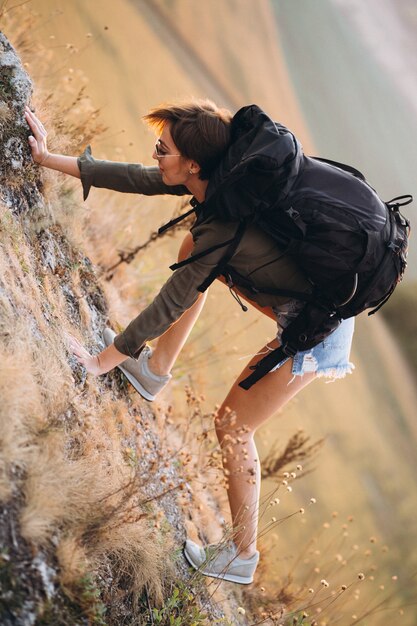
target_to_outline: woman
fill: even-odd
[[[244,584],[251,583],[259,558],[256,544],[260,487],[260,465],[254,439],[257,428],[318,376],[341,377],[352,370],[349,357],[354,319],[345,320],[324,343],[305,353],[298,353],[246,391],[237,384],[249,375],[251,366],[259,360],[258,354],[248,364],[232,386],[215,419],[216,432],[223,455],[223,462],[228,478],[228,495],[234,532],[232,541],[223,546],[202,548],[190,540],[186,541],[184,551],[188,561],[206,575]],[[29,139],[33,158],[39,164],[82,179],[85,199],[91,186],[104,187],[123,192],[147,194],[192,194],[199,203],[204,201],[212,173],[227,150],[230,140],[231,113],[206,100],[197,100],[188,103],[168,105],[154,109],[144,118],[159,134],[153,155],[158,167],[95,160],[88,149],[78,158],[48,153],[45,128],[30,110],[26,110],[26,118],[33,134]],[[194,224],[182,243],[179,258],[196,257],[195,261],[176,270],[150,305],[117,336],[110,328],[104,331],[105,350],[92,357],[75,339],[70,347],[89,373],[101,375],[119,366],[143,397],[152,401],[171,378],[171,369],[204,305],[206,295],[196,289],[221,259],[225,249],[214,250],[199,258],[199,253],[234,236],[237,223],[211,218]],[[290,259],[278,249],[276,242],[254,225],[250,225],[246,230],[230,262],[235,270],[252,281],[260,290],[256,294],[240,289],[234,294],[238,301],[240,296],[280,324],[277,339],[262,347],[260,354],[279,346],[279,334],[290,318],[300,310],[301,302],[263,293],[269,289],[280,288],[308,292],[311,285]],[[158,337],[157,346],[152,349],[145,342]]]

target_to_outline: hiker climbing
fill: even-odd
[[[210,283],[217,278],[223,281],[244,311],[243,300],[277,322],[277,338],[261,347],[234,382],[214,421],[228,479],[228,496],[233,527],[233,539],[224,545],[201,547],[187,539],[183,551],[190,564],[208,576],[245,584],[251,583],[258,562],[257,537],[260,484],[260,464],[254,438],[256,429],[317,377],[341,378],[354,369],[349,360],[355,315],[368,308],[378,309],[390,295],[405,270],[409,224],[398,208],[411,200],[405,196],[384,204],[357,169],[305,156],[295,136],[254,105],[243,108],[234,115],[205,99],[154,108],[143,118],[158,134],[153,154],[157,167],[96,160],[88,147],[79,158],[48,153],[45,127],[29,109],[25,114],[33,135],[29,138],[33,159],[39,164],[81,179],[86,199],[91,187],[103,187],[122,192],[150,195],[192,195],[192,209],[196,217],[190,233],[184,238],[174,270],[153,301],[119,335],[107,327],[102,335],[107,348],[93,356],[74,338],[70,346],[87,371],[98,376],[118,366],[141,395],[152,402],[172,378],[171,370],[203,307]],[[241,454],[243,431],[245,454]],[[152,348],[147,342],[157,339]]]

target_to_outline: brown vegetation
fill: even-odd
[[[129,576],[131,590],[138,594],[145,584],[157,599],[162,599],[163,557],[171,547],[156,540],[154,527],[148,523],[154,512],[142,509],[139,484],[143,482],[138,470],[127,461],[124,441],[137,437],[136,417],[140,415],[140,407],[132,401],[130,408],[120,401],[111,389],[106,391],[102,384],[87,380],[80,368],[66,352],[63,336],[65,328],[77,332],[92,328],[92,315],[104,319],[103,301],[87,259],[70,248],[58,225],[33,237],[27,235],[3,207],[1,217],[1,384],[1,494],[3,503],[21,497],[20,532],[26,541],[39,548],[56,545],[61,578],[68,590],[85,572],[102,568],[111,559],[114,572]],[[47,237],[58,247],[66,265],[54,270],[46,265],[43,243]]]

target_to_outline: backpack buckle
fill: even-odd
[[[292,206],[284,212],[287,214],[287,215],[292,221],[294,225],[298,228],[301,233],[304,238],[306,234],[306,228],[307,230],[306,224],[302,218],[300,213],[295,209]]]
[[[389,241],[387,245],[387,247],[393,251],[394,253],[398,253],[400,246],[394,242],[393,241]]]
[[[189,202],[189,203],[194,209],[198,207],[201,203],[193,196]]]
[[[292,207],[290,207],[286,212],[289,216],[290,218],[296,222],[300,219],[300,215],[299,212]]]
[[[281,347],[286,356],[290,357],[294,357],[297,352],[297,348],[296,350],[294,347],[287,343],[281,346]]]

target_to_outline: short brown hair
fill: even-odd
[[[196,161],[201,169],[199,177],[204,180],[208,179],[226,150],[230,142],[230,130],[232,115],[230,111],[224,108],[220,108],[209,99],[196,99],[172,104],[168,103],[152,109],[143,119],[152,127],[161,132],[166,123],[170,123],[170,131],[174,142],[182,156]]]

